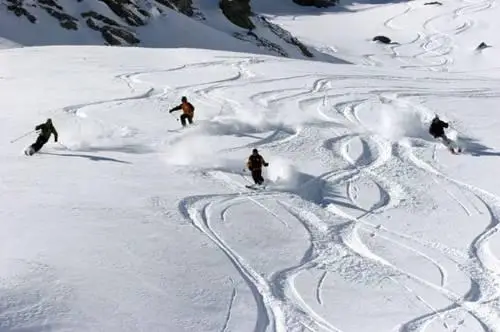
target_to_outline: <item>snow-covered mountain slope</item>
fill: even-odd
[[[258,48],[248,43],[240,43],[232,37],[208,27],[182,14],[167,8],[163,9],[164,17],[160,14],[149,16],[137,14],[138,26],[134,26],[97,1],[85,1],[79,2],[67,1],[60,11],[74,18],[75,29],[62,28],[60,20],[51,16],[45,12],[42,6],[28,7],[29,13],[38,20],[33,25],[25,16],[17,17],[11,12],[4,8],[0,8],[0,34],[3,38],[25,46],[40,45],[67,45],[78,44],[101,45],[105,43],[113,45],[117,44],[132,45],[139,44],[145,47],[190,47],[225,50],[239,50],[249,52],[259,52]]]
[[[229,22],[214,1],[119,2],[131,11],[118,15],[102,1],[0,1],[0,133],[0,181],[0,331],[239,331],[500,332],[500,180],[495,174],[500,165],[500,119],[496,111],[500,103],[497,8],[495,2],[448,0],[440,6],[417,1],[401,3],[342,3],[336,8],[299,7],[291,0],[251,0],[254,29],[250,32]],[[451,124],[446,133],[459,141],[465,152],[456,156],[428,134],[428,124],[436,113]],[[51,138],[38,155],[27,157],[22,151],[37,138],[33,127],[51,117],[60,135],[57,143]],[[244,163],[255,147],[270,164],[263,172],[268,188],[256,191],[244,187],[253,181]],[[167,113],[185,94],[195,107],[195,126],[181,130],[177,113]],[[128,33],[149,48],[81,46],[22,47],[31,45],[102,44],[107,32],[127,45]],[[374,35],[386,35],[400,44],[375,44],[371,40]],[[320,51],[362,65],[333,64]],[[33,24],[21,9],[6,9],[10,4],[25,9],[38,20]],[[305,43],[313,58],[306,56],[292,36]],[[62,23],[71,28],[73,20],[60,12],[76,18],[78,30],[60,28]],[[481,41],[493,46],[479,51],[473,50]],[[146,24],[132,25],[135,16]]]
[[[500,331],[499,260],[500,179],[495,175],[499,165],[500,119],[494,112],[500,100],[499,79],[452,74],[329,64],[247,54],[184,49],[172,50],[96,47],[44,47],[1,50],[0,84],[2,200],[0,204],[0,330],[5,331],[374,331]],[[458,133],[466,153],[454,156],[428,135],[426,125],[436,112],[451,123],[450,135]],[[21,151],[36,138],[35,134],[9,142],[51,117],[59,133],[59,143],[49,142],[40,153],[28,158]],[[269,183],[267,190],[254,192],[243,187],[252,180],[243,168],[252,148],[257,148],[271,165],[263,172]],[[196,107],[194,128],[179,129],[178,114],[167,113],[185,94]]]
[[[308,45],[313,45],[320,51],[334,55],[351,62],[366,65],[441,71],[481,71],[486,73],[492,68],[497,68],[500,55],[500,23],[497,18],[500,17],[500,9],[494,0],[464,1],[434,1],[420,0],[404,2],[395,1],[380,4],[377,0],[351,4],[341,1],[338,7],[327,9],[306,9],[290,5],[286,6],[286,1],[271,2],[263,0],[254,0],[254,9],[267,16],[269,20],[290,32]],[[389,37],[394,43],[388,45],[373,43],[372,39],[379,34]],[[483,42],[492,47],[481,50],[475,50]]]
[[[194,4],[189,1],[159,0],[149,1],[129,0],[125,1],[109,0],[82,0],[78,1],[60,0],[0,0],[0,36],[4,41],[0,40],[2,47],[19,45],[28,46],[53,45],[115,45],[172,48],[181,47],[257,53],[304,59],[310,59],[331,62],[346,62],[318,51],[305,45],[289,33],[257,16],[253,19],[252,29],[239,26],[229,21],[218,6],[217,1]]]

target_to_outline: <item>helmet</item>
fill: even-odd
[[[187,97],[183,96],[181,99],[182,102],[186,102],[187,101]]]
[[[252,153],[256,154],[254,153],[258,153],[258,150],[257,149],[253,149],[252,152]]]

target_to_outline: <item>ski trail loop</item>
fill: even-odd
[[[185,217],[224,254],[251,291],[256,304],[257,315],[254,331],[341,331],[321,310],[329,307],[326,291],[338,270],[338,260],[361,265],[396,284],[426,312],[400,324],[402,332],[421,331],[433,320],[439,321],[446,330],[452,331],[463,319],[460,314],[471,316],[489,331],[494,331],[499,311],[494,305],[494,300],[499,297],[498,275],[494,272],[498,262],[488,248],[488,243],[498,231],[500,221],[500,198],[475,187],[450,178],[414,155],[411,147],[396,143],[369,129],[369,123],[364,117],[367,107],[373,108],[375,98],[385,93],[406,93],[410,96],[418,96],[428,92],[411,92],[397,86],[381,89],[375,86],[345,88],[346,93],[339,93],[333,82],[339,78],[333,75],[298,75],[273,79],[262,79],[252,71],[250,61],[217,63],[232,68],[234,76],[190,87],[172,88],[180,90],[187,89],[206,102],[229,106],[230,111],[238,112],[254,106],[266,110],[294,107],[320,116],[324,126],[314,126],[307,123],[294,133],[283,138],[282,128],[272,128],[267,138],[225,149],[224,152],[243,150],[260,143],[274,154],[307,147],[303,152],[321,161],[326,167],[302,184],[299,189],[289,192],[271,188],[260,192],[249,192],[242,183],[223,171],[210,172],[212,179],[223,183],[231,193],[185,198],[178,208]],[[411,165],[424,172],[437,184],[442,183],[444,191],[460,208],[459,212],[470,217],[479,214],[479,210],[470,199],[479,200],[490,213],[490,223],[473,241],[466,252],[404,232],[390,229],[377,224],[387,212],[404,206],[408,193],[416,190],[410,179],[403,177],[394,178],[392,168],[399,167],[401,172]],[[251,265],[252,257],[243,257],[218,228],[234,216],[227,212],[245,202],[265,212],[265,222],[273,222],[288,230],[299,227],[309,235],[309,247],[299,262],[265,275]],[[393,250],[406,252],[424,261],[436,271],[436,278],[428,280],[378,254],[362,236],[362,232],[372,232]],[[365,212],[355,215],[334,202],[321,206],[326,200],[322,185],[337,188],[345,187],[347,199],[358,209]],[[446,62],[448,41],[436,34],[415,40],[424,43],[422,47],[427,55],[433,52]],[[458,270],[471,280],[471,287],[466,294],[457,294],[449,284],[450,275],[444,260],[457,266]],[[294,282],[306,271],[315,276],[312,294],[302,294]],[[234,284],[220,331],[229,331],[238,289]],[[363,199],[363,186],[367,182],[380,193],[367,203]],[[431,296],[420,293],[421,287],[449,301],[446,305],[437,306]],[[317,202],[302,196],[300,191],[310,189],[319,191]],[[409,283],[392,275],[403,276],[420,287],[413,289]],[[232,95],[252,88],[256,88],[238,99]],[[433,162],[438,163],[435,147],[432,154]],[[394,19],[386,22],[387,26],[395,28]],[[287,84],[270,88],[266,83]],[[403,15],[410,15],[412,11],[409,6]],[[452,316],[457,323],[451,323],[448,316]],[[305,88],[302,81],[307,78],[308,82]],[[452,182],[455,187],[445,187]],[[428,28],[433,28],[430,20]]]
[[[234,204],[233,200],[240,197],[228,197],[222,195],[218,197],[202,197],[197,200],[189,200],[187,211],[188,217],[196,228],[202,232],[218,246],[230,260],[252,291],[258,308],[259,315],[256,322],[255,331],[266,331],[270,327],[277,332],[288,332],[287,321],[305,322],[309,325],[317,326],[332,332],[339,332],[340,330],[332,326],[313,311],[303,302],[290,285],[293,276],[303,270],[305,265],[315,264],[308,257],[296,267],[289,268],[277,273],[272,277],[266,278],[253,269],[236,251],[229,246],[221,235],[213,228],[217,222],[222,223],[226,222],[221,218],[220,210],[226,209],[226,206]],[[293,296],[296,300],[290,302],[289,296]],[[290,295],[287,290],[292,290]]]
[[[500,318],[500,310],[487,304],[492,299],[498,298],[500,294],[500,288],[497,271],[498,261],[496,257],[492,256],[488,248],[488,242],[492,236],[497,233],[500,225],[499,219],[500,213],[500,198],[492,194],[481,189],[449,177],[415,156],[407,145],[402,145],[402,157],[422,170],[444,181],[457,185],[465,190],[469,191],[479,199],[489,211],[491,220],[489,225],[472,242],[469,247],[468,254],[468,264],[466,272],[474,283],[478,285],[479,298],[472,301],[461,301],[457,302],[465,309],[475,316],[484,326],[488,326],[488,329],[495,330],[494,325]]]

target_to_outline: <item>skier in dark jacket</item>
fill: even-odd
[[[269,165],[260,154],[259,154],[257,149],[253,149],[252,153],[249,157],[247,163],[247,168],[251,171],[252,177],[255,183],[255,184],[260,185],[264,182],[264,180],[262,176],[262,166],[266,167]]]
[[[181,123],[184,128],[186,125],[186,120],[188,120],[189,124],[193,123],[194,112],[195,108],[194,107],[191,103],[187,101],[187,99],[184,95],[181,99],[181,104],[169,110],[169,114],[175,111],[181,110],[184,112],[183,113],[180,117]]]
[[[34,130],[40,130],[40,132],[36,142],[31,145],[26,154],[32,155],[37,152],[47,143],[53,133],[55,142],[59,141],[58,140],[58,134],[53,124],[50,118],[44,123],[36,126]]]
[[[450,141],[450,139],[445,135],[444,128],[448,128],[449,124],[439,119],[440,118],[436,115],[434,119],[433,119],[429,129],[429,133],[435,138],[442,138],[445,143],[451,142]]]
[[[444,144],[452,153],[456,154],[462,152],[462,148],[455,142],[446,136],[444,129],[449,127],[449,124],[439,119],[440,118],[436,115],[431,124],[429,129],[429,133],[435,138],[441,138]]]

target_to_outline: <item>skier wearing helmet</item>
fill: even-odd
[[[253,149],[252,153],[249,157],[247,163],[247,168],[251,171],[252,177],[255,183],[255,184],[259,185],[263,184],[264,180],[262,176],[262,166],[266,167],[269,165],[260,154],[259,154],[257,149]]]
[[[180,117],[181,123],[184,128],[186,125],[186,120],[191,124],[193,123],[194,111],[195,109],[193,105],[189,102],[188,103],[187,97],[183,96],[181,99],[181,104],[169,110],[169,114],[175,111],[181,110],[184,112],[183,113]]]

